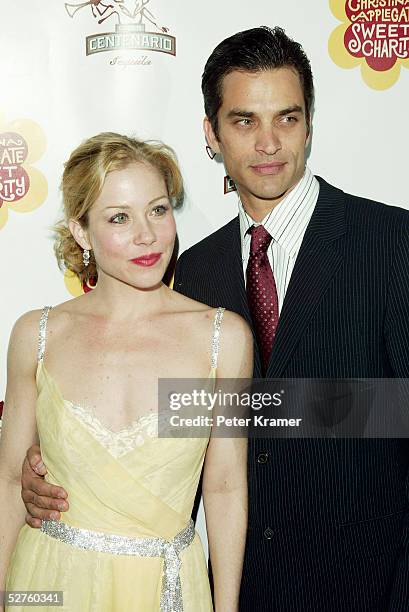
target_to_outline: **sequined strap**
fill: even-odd
[[[46,330],[48,318],[49,313],[52,307],[51,306],[47,306],[43,308],[39,324],[38,350],[38,362],[43,362],[44,357],[45,353],[46,339]]]
[[[221,324],[225,308],[219,307],[217,310],[214,320],[214,329],[212,341],[211,369],[217,369],[217,363],[220,344],[220,332]]]
[[[195,535],[194,523],[191,519],[186,527],[181,531],[170,541],[160,538],[135,538],[83,529],[71,526],[60,521],[43,520],[41,527],[42,532],[71,546],[82,549],[117,555],[127,555],[145,557],[159,557],[164,559],[160,607],[160,612],[183,612],[183,603],[180,576],[181,561],[178,554],[191,544]]]

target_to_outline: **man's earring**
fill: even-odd
[[[83,254],[83,263],[85,267],[88,267],[90,260],[90,252],[88,249],[84,249]]]
[[[216,154],[211,148],[208,144],[206,147],[206,152],[209,158],[212,160],[215,158]]]

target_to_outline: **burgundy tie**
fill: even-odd
[[[251,237],[250,257],[247,267],[247,283],[246,287],[249,307],[255,329],[262,360],[263,372],[266,372],[271,352],[279,316],[277,288],[268,258],[267,251],[272,238],[263,225],[250,227]]]

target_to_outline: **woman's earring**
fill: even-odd
[[[83,263],[85,267],[88,267],[90,259],[90,252],[88,249],[84,249],[83,254]]]
[[[206,152],[209,158],[212,160],[215,158],[216,154],[211,148],[208,144],[206,147]]]

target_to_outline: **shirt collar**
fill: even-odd
[[[310,219],[318,198],[319,192],[319,183],[307,166],[303,176],[297,184],[283,199],[280,203],[267,214],[261,222],[255,222],[245,210],[239,195],[239,217],[241,242],[242,248],[250,236],[248,229],[253,225],[257,225],[262,224],[278,244],[286,250],[291,250],[291,245],[294,241],[292,238],[294,234],[294,228],[297,228],[297,234],[304,233]]]

